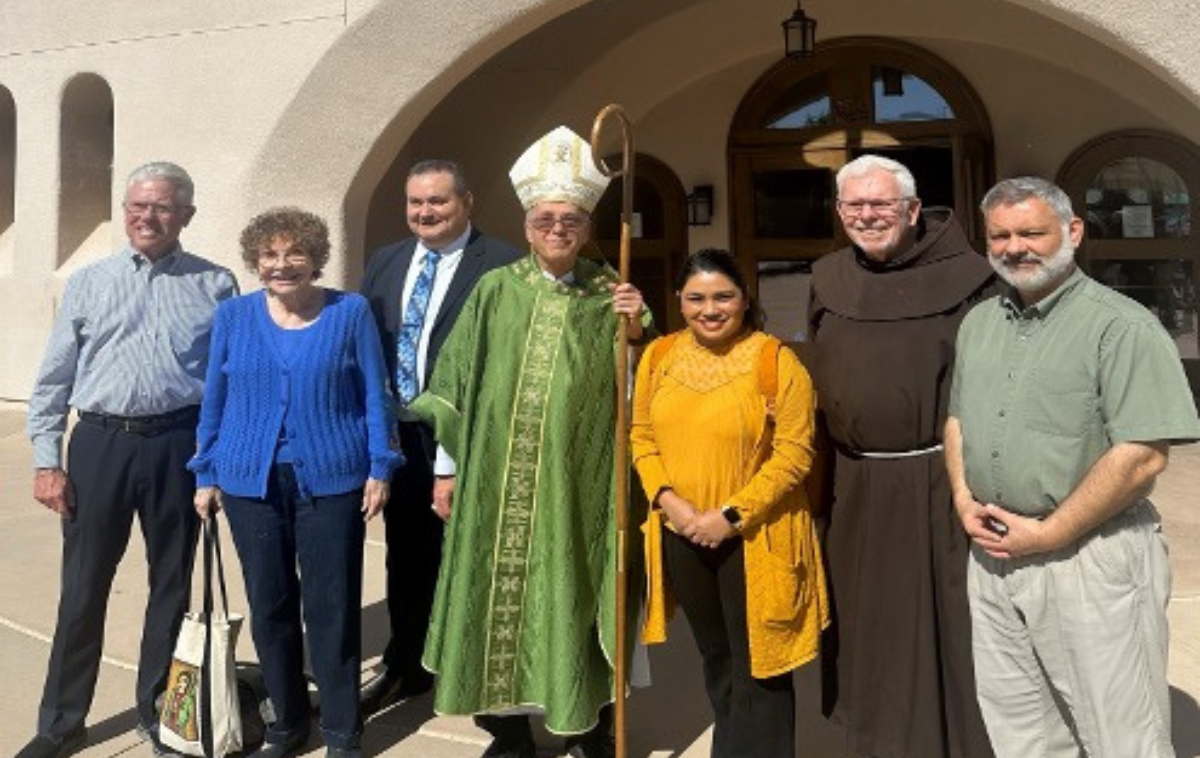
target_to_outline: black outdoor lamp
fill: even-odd
[[[781,23],[785,40],[785,57],[794,59],[810,57],[814,54],[816,20],[807,16],[802,9],[799,0],[797,2],[796,9],[790,17]]]
[[[712,224],[714,197],[714,189],[712,185],[698,185],[693,188],[692,194],[687,195],[687,213],[689,226],[707,226]]]

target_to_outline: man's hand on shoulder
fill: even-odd
[[[34,483],[34,498],[47,508],[65,517],[70,516],[73,511],[73,502],[69,478],[63,468],[39,468],[35,470]]]

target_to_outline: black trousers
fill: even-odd
[[[146,549],[148,568],[148,598],[143,626],[136,687],[138,721],[148,725],[156,719],[155,700],[164,687],[178,630],[189,599],[191,574],[199,524],[193,505],[195,478],[184,466],[195,451],[195,433],[190,426],[146,437],[79,422],[68,444],[67,462],[74,493],[75,515],[63,520],[63,546],[61,590],[57,622],[38,720],[38,734],[61,736],[85,722],[93,697],[102,654],[107,606],[113,579],[130,537],[133,517],[137,515]]]
[[[767,679],[751,677],[746,612],[746,578],[743,541],[739,538],[727,540],[715,550],[697,546],[668,530],[664,530],[664,559],[666,572],[677,600],[687,617],[703,661],[705,685],[715,716],[712,758],[789,758],[794,755],[795,735],[795,699],[791,672]]]
[[[533,739],[529,716],[517,714],[511,715],[476,714],[473,718],[475,724],[492,736],[500,748],[514,751],[525,745],[533,745]],[[599,710],[597,724],[586,732],[568,736],[565,741],[565,746],[568,751],[576,744],[585,744],[594,740],[603,740],[612,734],[614,711],[612,704],[606,704]]]
[[[421,423],[406,422],[399,425],[401,447],[406,463],[394,471],[391,483],[391,496],[384,509],[385,524],[387,584],[387,605],[392,635],[383,655],[383,663],[390,672],[412,680],[430,676],[420,665],[432,608],[441,557],[444,524],[431,508],[434,478],[432,461],[437,450],[431,428]]]

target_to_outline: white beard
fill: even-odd
[[[1016,257],[988,255],[989,262],[1000,277],[1023,295],[1043,293],[1052,285],[1063,280],[1074,266],[1074,250],[1071,246],[1069,240],[1064,239],[1062,246],[1051,256],[1044,258],[1028,253]],[[1013,263],[1036,263],[1036,268],[1029,270],[1021,270],[1009,265]]]

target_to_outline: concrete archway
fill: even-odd
[[[586,129],[582,121],[607,101],[619,100],[653,139],[663,139],[682,117],[668,112],[684,104],[695,105],[714,81],[751,80],[779,56],[778,18],[749,14],[734,0],[665,0],[650,10],[633,0],[517,0],[506,7],[474,6],[466,22],[460,12],[418,17],[394,3],[378,2],[334,43],[294,97],[246,176],[246,204],[258,208],[280,195],[328,214],[347,256],[334,262],[333,274],[354,281],[361,266],[367,211],[377,187],[401,161],[426,155],[404,155],[415,144],[444,155],[469,142],[461,138],[414,140],[431,124],[463,119],[481,124],[482,148],[494,153],[482,174],[499,177],[521,146],[559,122]],[[1200,56],[1170,23],[1173,12],[1185,13],[1184,0],[1168,0],[1161,14],[1126,14],[1081,0],[982,0],[966,10],[929,1],[906,9],[903,17],[882,1],[874,9],[831,7],[809,9],[820,16],[823,36],[884,35],[928,46],[977,80],[979,90],[1018,100],[995,61],[1017,56],[1024,71],[1052,67],[1066,81],[1079,78],[1099,92],[1116,92],[1158,120],[1194,137],[1200,136],[1200,115],[1192,104],[1200,92]],[[686,184],[702,181],[722,186],[724,175],[703,176],[710,170],[676,137],[666,150],[648,146],[677,170]],[[1032,146],[1029,161],[1015,149],[1009,163],[1040,165],[1069,151],[1074,145],[1050,142]],[[488,84],[499,84],[505,94],[485,109],[458,96],[466,89],[480,90],[481,74]],[[1039,129],[1018,107],[1009,109],[1017,129]],[[697,244],[729,244],[718,224]],[[486,198],[493,186],[502,205],[501,179],[475,193]],[[727,115],[700,107],[701,117]],[[450,44],[422,44],[422,40],[448,40]],[[545,33],[556,28],[565,40]],[[1054,120],[1051,108],[1039,117]],[[494,104],[513,102],[511,110]],[[1007,168],[1000,156],[998,173]]]

